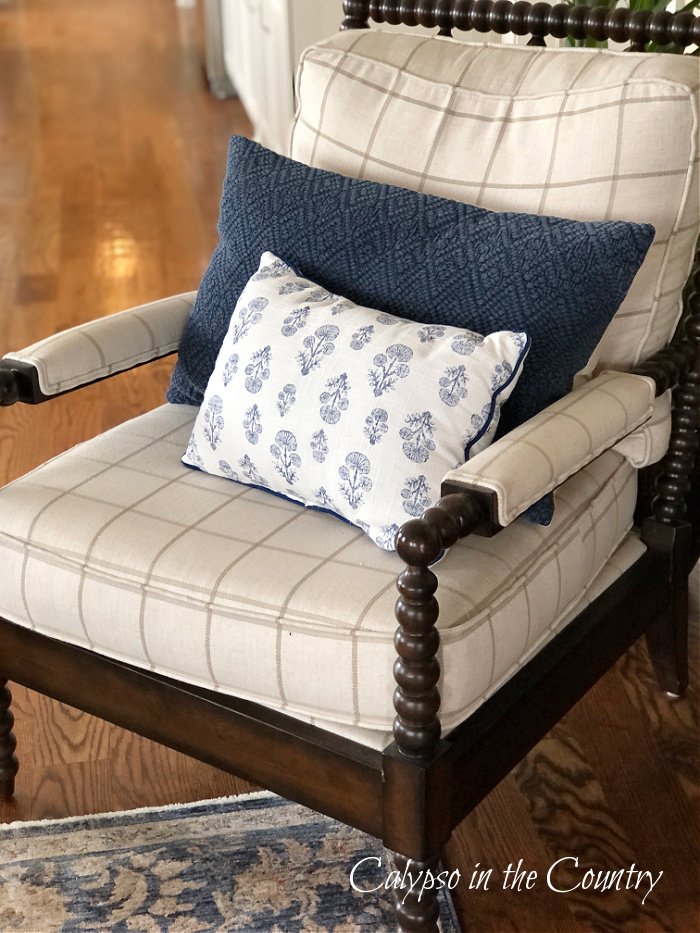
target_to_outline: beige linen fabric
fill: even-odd
[[[0,616],[51,636],[171,677],[250,699],[292,714],[385,733],[392,725],[395,579],[402,566],[395,554],[378,549],[359,529],[262,491],[188,469],[180,463],[196,413],[195,407],[165,405],[71,450],[0,490]],[[608,451],[559,488],[555,519],[548,529],[519,520],[493,539],[471,537],[455,546],[438,565],[444,726],[448,729],[487,697],[550,638],[559,620],[579,606],[586,590],[628,535],[636,496],[636,473],[621,456]]]
[[[651,417],[643,426],[618,442],[613,449],[624,456],[633,467],[640,468],[658,462],[666,453],[670,438],[672,423],[672,390],[669,389],[655,400]]]
[[[600,368],[628,369],[666,344],[679,318],[682,289],[689,273],[699,223],[698,162],[698,92],[700,60],[694,57],[476,44],[376,31],[349,31],[332,37],[304,52],[298,75],[298,112],[291,143],[291,157],[313,166],[453,198],[495,210],[523,211],[588,220],[617,219],[653,223],[657,235],[628,295],[600,343]]]
[[[547,641],[563,629],[584,609],[613,584],[618,577],[633,565],[646,550],[634,533],[630,533],[623,538],[620,544],[603,566],[601,570],[581,595],[580,599],[562,616],[547,634]],[[314,717],[304,716],[294,713],[295,717],[361,743],[380,750],[393,741],[392,733],[366,729],[328,721],[319,716]],[[485,696],[474,703],[472,708],[465,711],[465,718],[487,697]],[[494,685],[487,693],[492,694],[498,685]],[[443,735],[449,733],[449,729],[443,729]]]
[[[44,394],[50,396],[152,360],[177,350],[187,318],[196,297],[196,292],[189,292],[136,307],[82,324],[49,337],[19,351],[5,355],[4,359],[33,365],[37,370],[40,388]]]
[[[604,373],[544,410],[459,467],[448,472],[444,479],[468,488],[489,490],[496,493],[499,523],[505,527],[541,497],[651,418],[654,408],[655,385],[651,379],[624,373]]]

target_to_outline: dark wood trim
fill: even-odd
[[[396,552],[407,566],[397,580],[399,595],[395,605],[395,614],[398,625],[394,641],[398,656],[394,666],[394,675],[397,686],[393,698],[396,713],[393,730],[396,745],[405,756],[422,758],[431,754],[439,741],[441,730],[439,717],[440,697],[438,686],[440,667],[436,656],[440,641],[436,626],[439,610],[434,594],[439,583],[430,566],[443,552],[484,522],[481,499],[463,492],[441,498],[434,507],[427,510],[422,517],[408,521],[400,529],[396,538]]]
[[[369,28],[369,4],[368,0],[344,0],[343,5],[345,16],[341,24],[341,30]]]
[[[385,845],[422,859],[439,850],[456,826],[487,795],[642,635],[651,630],[672,604],[674,585],[669,552],[679,542],[667,533],[670,526],[663,526],[656,544],[557,635],[466,720],[444,737],[428,757],[411,760],[394,744],[384,751],[384,797]]]
[[[660,518],[647,520],[642,534],[651,553],[665,553],[671,557],[667,571],[670,587],[670,600],[664,611],[660,613],[645,633],[647,646],[657,679],[663,690],[671,696],[678,697],[685,693],[689,680],[688,649],[688,621],[689,605],[687,580],[694,561],[691,560],[693,532],[692,526],[686,522],[667,522]]]
[[[652,502],[652,513],[662,522],[672,523],[684,519],[700,442],[699,432],[700,426],[700,243],[699,239],[689,283],[690,287],[685,293],[684,310],[680,328],[675,340],[666,350],[666,354],[682,354],[684,359],[677,372],[673,372],[669,383],[674,386],[672,425],[669,447],[656,478],[656,496]]]
[[[449,747],[445,740],[440,740],[429,754],[419,758],[406,756],[395,742],[388,746],[383,753],[384,786],[383,791],[384,844],[390,849],[420,859],[429,857],[439,852],[449,839],[456,824],[451,821],[449,808],[444,804],[450,793],[450,781],[451,773],[445,755]]]
[[[467,495],[478,505],[480,513],[480,519],[471,532],[484,537],[491,537],[500,532],[503,528],[498,519],[498,497],[495,491],[473,486],[468,482],[460,480],[458,482],[446,481],[441,484],[441,495],[443,499],[455,495]]]
[[[14,718],[10,707],[12,698],[6,679],[0,677],[0,800],[10,800],[14,794],[15,778],[18,771],[18,760],[14,753],[16,748],[16,740],[13,732]]]
[[[542,2],[529,3],[522,0],[424,0],[344,0],[345,17],[341,29],[368,28],[370,20],[395,25],[438,27],[440,35],[450,35],[452,30],[486,32],[532,36],[536,45],[543,45],[546,36],[562,39],[568,37],[578,40],[592,39],[598,41],[611,40],[619,43],[630,42],[632,51],[642,51],[650,41],[662,46],[681,48],[700,43],[700,19],[691,13],[654,12],[621,8],[574,6],[563,3],[552,5]]]
[[[421,886],[413,890],[407,882],[400,888],[394,891],[395,909],[400,931],[408,933],[438,933],[439,907],[437,888],[423,891]],[[397,854],[394,860],[396,869],[403,878],[405,871],[411,871],[414,877],[426,877],[430,873],[437,878],[439,861],[437,855],[425,860],[416,860]]]
[[[15,404],[19,399],[19,389],[16,376],[12,371],[4,367],[0,360],[0,406],[5,407]]]
[[[374,835],[382,837],[381,798],[382,794],[381,753],[261,706],[188,685],[147,672],[0,620],[0,668],[3,677],[232,773],[309,806]]]

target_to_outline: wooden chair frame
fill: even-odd
[[[378,837],[396,853],[400,870],[411,860],[421,869],[435,869],[440,851],[457,825],[643,633],[663,689],[678,696],[687,686],[687,577],[700,552],[700,483],[694,473],[700,423],[700,250],[685,294],[685,313],[673,343],[634,371],[655,379],[657,395],[675,386],[673,424],[669,451],[660,465],[642,474],[637,514],[647,552],[467,720],[440,738],[436,577],[428,567],[441,549],[470,533],[495,534],[499,529],[489,497],[445,486],[442,499],[421,518],[407,522],[399,532],[398,551],[407,566],[398,579],[394,742],[381,753],[256,704],[173,681],[0,620],[0,796],[12,797],[17,769],[9,679],[237,775]],[[628,40],[635,51],[650,42],[682,48],[700,42],[700,19],[688,14],[653,13],[496,0],[373,2],[346,0],[343,28],[365,28],[370,20],[435,27],[448,36],[453,28],[532,35],[531,44],[544,45],[544,36]],[[0,362],[0,404],[46,402],[32,369]],[[410,894],[397,907],[398,925],[405,931],[435,931],[438,912],[436,893]]]

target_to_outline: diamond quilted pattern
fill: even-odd
[[[168,397],[171,402],[200,404],[237,300],[265,251],[271,250],[311,279],[357,303],[417,321],[464,327],[486,334],[499,330],[526,331],[533,345],[522,378],[503,412],[500,433],[505,433],[570,391],[574,374],[584,366],[625,295],[654,237],[652,226],[615,221],[581,222],[536,215],[492,212],[463,203],[315,169],[274,154],[249,140],[234,136],[231,141],[219,223],[220,242],[213,255],[188,322]]]

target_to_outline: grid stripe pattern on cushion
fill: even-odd
[[[668,448],[672,425],[672,391],[670,389],[654,400],[651,418],[643,426],[618,442],[613,449],[625,456],[632,466],[638,469],[658,462],[662,459]]]
[[[499,522],[505,526],[541,497],[645,422],[652,417],[655,385],[652,380],[629,374],[609,372],[602,374],[553,404],[462,465],[448,472],[444,479],[468,488],[485,489],[496,492]]]
[[[477,44],[369,30],[344,32],[306,50],[298,74],[299,106],[291,144],[292,157],[313,166],[469,202],[493,210],[521,211],[584,220],[613,219],[653,223],[656,239],[600,346],[600,368],[627,368],[652,354],[669,340],[680,314],[681,291],[689,273],[699,223],[698,164],[698,92],[700,61],[695,57]]]
[[[241,696],[293,713],[376,730],[391,728],[395,580],[403,565],[394,553],[380,551],[358,528],[256,489],[188,469],[179,462],[197,412],[193,406],[166,405],[76,447],[0,490],[0,616],[52,636],[184,681]],[[609,451],[559,488],[556,516],[548,529],[518,520],[493,539],[470,537],[453,548],[438,565],[444,726],[450,728],[487,696],[548,639],[557,621],[572,609],[630,529],[636,493],[636,474],[623,457]]]
[[[85,323],[50,336],[22,350],[8,354],[3,359],[28,364],[36,368],[41,391],[48,396],[71,389],[161,357],[178,349],[186,321],[196,298],[196,292],[188,292],[149,303]]]
[[[547,634],[547,639],[557,634],[582,611],[608,588],[645,553],[645,547],[634,532],[627,534],[595,578],[582,594],[580,599],[561,617]],[[305,716],[294,714],[296,718],[381,751],[394,740],[391,731],[372,730],[326,720],[319,716]],[[480,697],[464,714],[465,718],[487,697]],[[515,672],[511,670],[503,680],[507,680]],[[498,685],[494,685],[488,692],[493,693]],[[443,728],[443,736],[451,730]],[[519,667],[529,658],[524,657]]]

